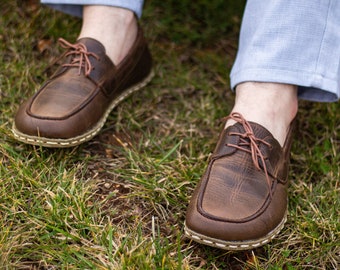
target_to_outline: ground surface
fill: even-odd
[[[13,140],[10,130],[15,112],[21,102],[35,91],[54,67],[46,69],[59,52],[56,40],[61,36],[73,43],[81,26],[80,20],[39,6],[36,1],[11,1],[0,3],[0,183],[0,264],[3,269],[338,269],[340,258],[339,241],[340,141],[340,103],[326,104],[300,102],[298,129],[292,151],[290,178],[289,216],[285,228],[270,245],[247,252],[228,252],[204,246],[188,241],[183,235],[183,225],[186,208],[193,190],[204,170],[221,128],[221,118],[227,115],[233,103],[234,96],[229,89],[228,75],[235,56],[243,5],[242,1],[148,1],[141,21],[154,56],[156,76],[150,85],[121,104],[111,115],[103,131],[92,141],[76,148],[56,150],[24,145]]]

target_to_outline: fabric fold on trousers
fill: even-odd
[[[312,0],[306,1],[284,0],[269,1],[257,0],[248,0],[246,6],[242,23],[237,57],[231,72],[231,86],[234,90],[237,84],[248,81],[284,83],[298,85],[298,93],[300,99],[329,102],[338,100],[340,96],[340,30],[340,0]]]

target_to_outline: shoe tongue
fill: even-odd
[[[106,52],[105,48],[102,43],[92,38],[80,38],[82,39],[78,39],[77,42],[78,44],[81,43],[85,45],[88,51],[96,54],[106,54]]]
[[[279,142],[274,138],[272,134],[268,129],[261,125],[257,123],[249,121],[248,123],[249,123],[252,129],[253,133],[256,138],[261,139],[270,140],[270,142],[275,144],[278,146],[280,146]],[[245,130],[241,123],[237,123],[234,125],[236,128],[236,125],[241,132],[241,133],[245,132]]]
[[[256,138],[261,138],[261,139],[272,135],[266,128],[259,124],[253,122],[249,122],[250,125]],[[245,128],[241,127],[242,130],[245,130],[243,129]],[[242,126],[241,123],[240,125]]]
[[[241,133],[241,134],[245,133],[245,130],[241,123],[235,123],[234,125],[230,126],[221,133],[220,138],[215,149],[214,154],[218,156],[223,155],[230,154],[236,151],[237,150],[233,147],[227,146],[227,144],[231,144],[238,145],[240,137],[238,136],[228,136],[228,134],[233,133]],[[255,137],[259,139],[269,139],[271,143],[278,147],[281,145],[278,142],[266,128],[259,124],[253,122],[249,122],[250,125],[253,131]]]

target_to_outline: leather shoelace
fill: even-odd
[[[84,68],[84,70],[85,76],[89,76],[90,73],[92,69],[92,66],[88,56],[92,56],[99,60],[99,56],[96,54],[92,52],[88,52],[87,47],[83,44],[82,43],[72,44],[62,38],[59,38],[58,40],[62,47],[66,49],[72,49],[65,54],[66,57],[70,55],[75,55],[71,62],[67,64],[63,64],[64,67],[78,67],[79,69],[79,76],[81,73],[81,69]]]
[[[259,146],[261,143],[271,147],[269,143],[263,140],[256,137],[250,124],[240,113],[232,112],[225,120],[231,119],[241,124],[245,131],[244,133],[234,132],[230,132],[229,135],[235,135],[240,137],[240,141],[237,145],[228,143],[227,146],[233,147],[239,150],[244,151],[251,154],[252,160],[255,167],[259,170],[261,170],[260,163],[259,165],[259,160],[261,160],[266,178],[270,194],[272,197],[271,188],[271,183],[267,168],[265,161],[265,158],[260,149]]]

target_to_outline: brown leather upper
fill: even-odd
[[[105,53],[105,49],[101,43],[96,40],[89,38],[83,38],[77,41],[77,43],[66,52],[64,62],[55,73],[41,88],[36,94],[20,106],[15,118],[15,126],[21,132],[28,135],[50,138],[71,138],[82,134],[94,126],[103,115],[112,101],[120,95],[128,88],[144,79],[150,72],[152,63],[151,56],[140,28],[135,43],[128,54],[119,65],[115,66]]]
[[[261,238],[266,235],[281,222],[285,214],[287,206],[287,182],[289,153],[291,144],[291,128],[288,134],[286,142],[283,149],[267,129],[255,123],[247,122],[251,128],[259,150],[255,155],[259,166],[257,169],[252,156],[252,147],[249,141],[248,135],[243,125],[238,123],[223,130],[205,173],[202,178],[193,195],[186,215],[186,224],[189,229],[206,236],[227,241],[243,241]]]

